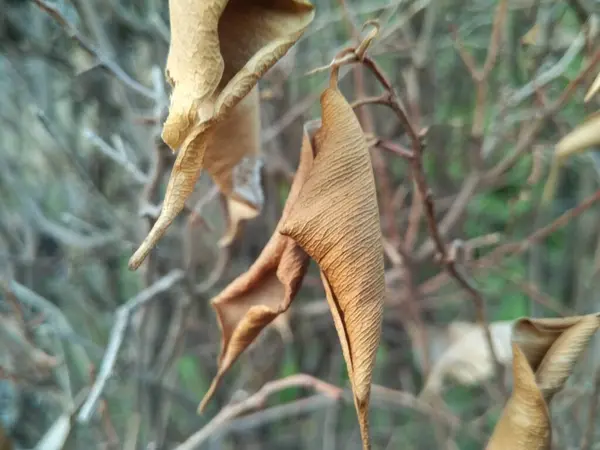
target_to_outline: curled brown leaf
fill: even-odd
[[[169,112],[163,128],[162,138],[174,151],[180,149],[169,180],[161,213],[150,232],[128,263],[131,270],[138,268],[181,210],[193,190],[201,169],[205,166],[205,159],[214,163],[220,149],[209,150],[214,143],[219,141],[215,128],[254,87],[263,74],[297,41],[313,18],[313,7],[307,0],[203,0],[171,0],[169,4],[171,27],[171,39],[166,71],[167,79],[173,87]]]
[[[279,233],[281,225],[288,215],[291,206],[297,197],[313,163],[313,151],[311,143],[311,131],[308,126],[305,130],[299,166],[295,176],[280,220],[271,238],[257,259],[247,272],[238,277],[210,302],[215,309],[222,334],[222,341],[217,374],[198,409],[202,411],[212,396],[222,377],[240,355],[266,326],[288,309],[300,286],[309,261],[308,255],[291,239]]]
[[[600,326],[600,314],[552,319],[522,319],[516,322],[512,332],[514,383],[514,390],[496,427],[487,448],[493,450],[508,448],[517,450],[534,449],[550,449],[551,424],[548,409],[553,396],[564,387],[565,382],[572,372],[576,362],[580,358],[590,339]]]
[[[525,356],[517,345],[513,343],[513,372],[514,382],[513,393],[505,407],[502,415],[486,448],[488,450],[546,450],[550,448],[551,436],[550,418],[547,405],[536,383],[535,376]]]
[[[315,158],[313,166],[280,232],[292,238],[318,263],[328,302],[340,340],[354,395],[364,447],[369,449],[368,412],[372,373],[380,338],[384,291],[383,250],[373,172],[368,151],[367,143],[357,119],[350,106],[337,88],[327,88],[321,97],[322,125],[314,136]]]

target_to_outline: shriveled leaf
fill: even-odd
[[[437,360],[432,360],[432,367],[421,395],[426,396],[433,393],[440,394],[445,380],[449,378],[463,385],[474,385],[487,380],[494,376],[494,362],[489,352],[489,348],[484,329],[476,323],[458,322],[450,325],[447,334],[439,337],[446,337],[451,343]],[[500,363],[508,365],[512,359],[511,352],[511,332],[514,321],[500,321],[492,323],[489,327],[495,351]]]
[[[209,172],[222,193],[227,196],[228,223],[227,231],[219,242],[219,246],[228,246],[236,236],[243,221],[256,217],[262,208],[264,200],[260,178],[260,171],[262,163],[260,156],[260,116],[258,88],[254,87],[247,96],[240,101],[223,120],[214,126],[214,134],[210,143],[206,148],[205,161],[205,168]]]
[[[562,389],[576,362],[581,356],[590,339],[600,326],[600,314],[552,319],[521,319],[515,323],[512,336],[514,383],[514,390],[496,427],[487,448],[493,450],[508,448],[517,450],[550,449],[551,423],[548,411],[550,402],[555,394]]]
[[[590,87],[590,88],[586,94],[584,100],[584,102],[588,102],[595,95],[600,91],[600,74],[599,72],[594,81]]]
[[[546,450],[550,448],[551,438],[551,431],[550,418],[547,405],[536,383],[535,376],[525,356],[520,350],[518,345],[513,343],[512,347],[513,353],[513,371],[514,385],[512,395],[505,407],[492,436],[486,448],[488,450]]]
[[[357,119],[348,103],[336,88],[327,88],[321,97],[322,125],[314,137],[315,159],[309,175],[281,230],[282,234],[291,237],[319,264],[327,298],[340,340],[354,395],[364,447],[369,449],[368,412],[372,373],[380,337],[384,293],[383,250],[373,172],[366,140]]]
[[[180,149],[169,180],[161,213],[149,234],[130,260],[129,267],[136,270],[184,206],[193,189],[201,169],[219,156],[226,157],[225,152],[211,146],[220,139],[217,127],[240,101],[250,93],[263,74],[278,61],[299,38],[313,18],[313,6],[307,0],[278,0],[274,1],[254,0],[169,0],[171,39],[166,71],[166,75],[173,88],[168,116],[163,127],[162,139],[174,150]],[[233,149],[233,142],[227,147]]]
[[[550,319],[522,319],[515,324],[513,335],[513,341],[519,346],[535,373],[538,385],[546,401],[550,402],[553,396],[562,389],[576,362],[580,357],[591,338],[600,326],[600,315],[588,315],[574,317]]]
[[[259,256],[249,270],[237,278],[210,302],[215,309],[222,334],[222,341],[218,372],[198,409],[202,411],[214,393],[223,375],[263,329],[277,317],[288,309],[300,286],[309,262],[308,256],[293,240],[279,233],[282,223],[287,217],[292,204],[296,199],[313,163],[313,151],[311,143],[311,130],[305,130],[299,166],[293,182],[280,220],[272,236]]]
[[[556,145],[555,156],[546,185],[544,189],[543,200],[546,204],[552,198],[557,184],[559,169],[567,158],[573,155],[584,151],[595,145],[600,145],[600,113],[595,113],[569,133],[562,138]]]

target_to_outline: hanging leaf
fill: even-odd
[[[513,354],[513,393],[505,407],[502,415],[486,448],[488,450],[503,450],[507,449],[518,450],[545,450],[550,448],[551,438],[550,416],[547,405],[536,383],[535,376],[525,356],[516,344],[512,344]]]
[[[600,111],[589,117],[581,124],[565,136],[557,143],[556,147],[554,160],[551,167],[549,176],[543,194],[543,201],[548,202],[553,196],[558,179],[558,173],[560,168],[564,163],[568,157],[586,150],[595,145],[600,145]]]
[[[250,269],[235,280],[210,302],[215,309],[222,334],[222,341],[218,372],[198,409],[202,411],[214,393],[222,377],[240,355],[267,325],[288,309],[300,286],[309,262],[308,256],[293,240],[279,233],[283,221],[287,218],[291,206],[296,199],[313,163],[313,151],[311,143],[312,125],[308,125],[305,129],[299,165],[279,222],[272,236],[259,256]]]
[[[210,173],[221,192],[227,196],[228,225],[227,230],[219,242],[220,247],[227,246],[234,240],[243,221],[254,218],[260,213],[264,200],[260,178],[260,173],[262,162],[260,158],[260,114],[258,88],[254,87],[247,96],[243,98],[221,122],[215,125],[213,140],[206,148],[205,163],[206,170]]]
[[[162,138],[178,155],[171,174],[160,215],[149,234],[130,260],[129,268],[136,270],[184,206],[207,159],[214,164],[218,149],[208,150],[213,143],[219,141],[215,125],[222,121],[242,99],[248,95],[265,72],[277,62],[298,39],[312,20],[314,14],[312,5],[307,0],[281,0],[274,2],[239,0],[169,0],[171,39],[166,71],[167,79],[173,88],[168,116],[163,127]]]
[[[373,172],[366,140],[359,123],[350,106],[335,86],[325,90],[321,97],[322,125],[314,136],[315,160],[310,173],[290,211],[280,232],[293,239],[319,264],[322,279],[348,370],[359,420],[364,448],[370,448],[368,425],[368,412],[372,373],[380,337],[384,291],[385,291],[382,241]]]
[[[432,360],[432,367],[421,394],[424,398],[433,393],[440,394],[445,379],[450,378],[463,385],[472,385],[480,383],[494,376],[494,362],[490,354],[488,345],[483,328],[476,323],[456,322],[449,326],[446,334],[438,335],[449,341],[449,345],[438,358]],[[511,334],[513,321],[500,321],[492,323],[489,327],[495,351],[500,363],[508,365],[512,359],[511,350]],[[428,332],[429,340],[437,335]]]
[[[514,390],[495,429],[487,448],[489,450],[498,450],[508,448],[516,450],[543,449],[550,449],[551,423],[548,411],[550,402],[555,394],[562,389],[574,366],[587,345],[590,339],[600,326],[600,314],[554,319],[521,319],[515,324],[512,335],[513,353]]]

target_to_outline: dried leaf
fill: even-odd
[[[526,358],[517,345],[513,343],[513,374],[514,382],[513,393],[506,405],[502,415],[485,450],[546,450],[550,448],[551,436],[550,418],[547,405],[536,383],[535,376]]]
[[[450,325],[447,331],[447,338],[451,343],[441,355],[438,360],[432,359],[432,368],[424,386],[421,396],[425,397],[431,394],[439,394],[443,387],[445,379],[450,378],[463,385],[474,385],[482,382],[494,376],[494,363],[490,354],[484,330],[476,323],[456,322]],[[514,321],[501,321],[492,323],[489,327],[495,351],[499,361],[503,364],[509,364],[512,358],[511,353],[511,332]]]
[[[163,128],[162,139],[174,150],[179,150],[167,188],[161,213],[149,234],[130,260],[129,267],[134,270],[139,266],[184,206],[193,189],[200,172],[207,162],[214,163],[220,150],[210,147],[219,141],[218,124],[250,93],[263,74],[278,61],[299,38],[313,18],[313,6],[305,0],[248,1],[244,0],[171,0],[169,4],[171,27],[171,38],[166,73],[169,82],[173,87],[169,112]]]
[[[336,88],[327,88],[321,97],[322,125],[314,137],[315,159],[309,175],[280,232],[294,239],[320,266],[321,276],[340,341],[352,386],[364,447],[369,449],[368,412],[372,373],[380,337],[384,293],[383,250],[373,172],[366,140],[350,105]]]
[[[517,450],[542,449],[550,449],[551,423],[548,411],[550,402],[555,394],[562,389],[573,368],[592,336],[600,326],[600,314],[554,319],[522,319],[516,322],[512,334],[513,351],[514,391],[496,427],[487,449],[492,450],[509,448]]]
[[[311,143],[310,130],[305,130],[299,166],[297,171],[280,220],[272,236],[259,256],[249,270],[236,279],[211,301],[215,309],[222,334],[222,341],[218,372],[198,409],[202,411],[212,396],[222,377],[240,355],[269,323],[288,309],[300,286],[309,262],[308,256],[293,240],[279,233],[283,221],[287,218],[291,206],[296,199],[313,163],[313,151]]]
[[[552,398],[564,385],[576,362],[587,345],[590,339],[600,326],[600,315],[588,315],[563,318],[549,319],[522,319],[515,324],[512,340],[519,346],[535,373],[538,385],[546,401],[550,402]]]
[[[223,120],[214,126],[214,134],[210,145],[206,148],[205,161],[205,168],[209,172],[222,193],[227,196],[228,224],[227,231],[219,243],[220,246],[228,246],[236,236],[243,221],[254,218],[260,213],[264,200],[260,178],[260,171],[262,164],[259,153],[260,147],[260,116],[258,88],[254,87],[247,96],[242,99]]]
[[[558,179],[558,173],[560,168],[566,159],[574,154],[582,152],[595,145],[600,145],[600,113],[595,113],[569,133],[562,138],[556,145],[555,156],[546,185],[544,189],[543,200],[546,204],[552,198],[555,190]]]
[[[586,94],[584,100],[586,103],[595,95],[600,91],[600,74],[599,72],[594,81],[590,87],[590,88]]]

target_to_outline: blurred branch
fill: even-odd
[[[117,64],[111,60],[79,33],[75,26],[61,13],[57,7],[44,0],[32,0],[41,10],[45,12],[59,25],[63,28],[69,37],[75,41],[92,56],[96,58],[100,64],[104,67],[125,85],[136,92],[150,99],[154,99],[154,92],[133,79]]]
[[[156,298],[156,296],[170,289],[184,278],[184,272],[180,270],[175,270],[164,276],[129,300],[116,311],[114,324],[111,333],[105,354],[102,361],[98,374],[87,398],[78,415],[77,420],[81,423],[87,423],[90,419],[105,386],[112,373],[117,357],[126,335],[132,313],[142,306]]]

